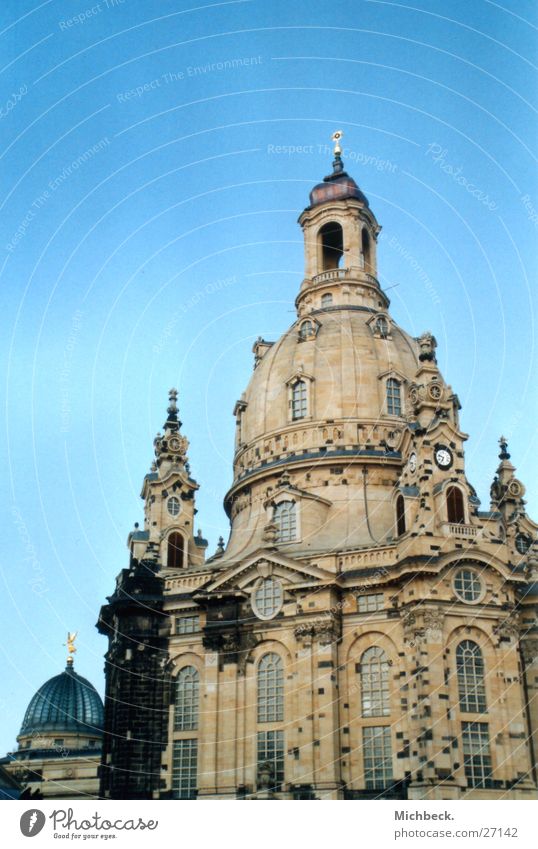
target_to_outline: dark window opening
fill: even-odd
[[[184,562],[184,540],[182,535],[176,531],[170,534],[168,541],[168,557],[167,562],[168,568],[177,569],[183,568]]]
[[[370,273],[373,273],[372,264],[372,255],[370,238],[366,229],[363,228],[362,233],[362,251],[364,267],[364,270]]]
[[[401,494],[397,496],[396,503],[396,512],[397,534],[398,537],[403,535],[406,531],[405,512],[405,505],[403,496]]]
[[[457,487],[452,486],[448,488],[446,496],[447,506],[448,522],[456,524],[464,524],[465,520],[464,503],[462,491]]]
[[[329,222],[322,227],[318,234],[318,242],[320,250],[321,271],[336,269],[341,267],[343,252],[343,231],[341,226],[334,222]]]

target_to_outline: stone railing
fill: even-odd
[[[470,525],[455,523],[446,523],[443,527],[445,535],[453,536],[462,539],[473,539],[478,537],[479,529],[474,526]]]
[[[378,566],[382,567],[391,565],[395,563],[396,550],[394,546],[389,546],[381,548],[364,550],[342,555],[338,557],[338,564],[341,569],[345,570],[353,568],[369,567]]]
[[[350,269],[344,268],[338,268],[323,272],[317,275],[312,278],[312,283],[315,284],[328,281],[341,279],[345,279],[349,275]]]
[[[196,574],[186,575],[183,577],[177,577],[166,579],[165,586],[166,591],[188,588],[195,588],[206,582],[210,577],[209,573],[206,572],[202,574]]]

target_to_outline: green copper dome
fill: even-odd
[[[102,735],[103,719],[103,703],[94,686],[86,679],[76,673],[69,662],[64,672],[50,679],[43,684],[32,698],[26,711],[20,732],[20,736],[33,734],[37,732],[66,732],[96,735]]]

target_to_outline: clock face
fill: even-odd
[[[170,445],[170,449],[174,451],[178,451],[180,447],[180,442],[178,438],[173,436],[170,440],[169,445]]]
[[[417,456],[415,452],[414,452],[410,455],[408,464],[409,466],[409,470],[412,474],[416,471],[417,465]]]
[[[451,450],[447,447],[443,445],[437,445],[434,451],[434,455],[435,461],[439,468],[444,469],[448,469],[452,464],[453,460],[453,456]]]

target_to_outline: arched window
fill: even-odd
[[[306,417],[307,413],[307,387],[306,382],[302,380],[298,380],[292,387],[292,419],[297,420]]]
[[[184,539],[181,533],[177,532],[172,532],[168,538],[168,551],[167,564],[168,568],[177,569],[183,568],[184,562]]]
[[[318,245],[320,265],[320,270],[323,271],[331,270],[340,267],[343,254],[343,231],[341,225],[335,222],[329,222],[320,229],[318,236]]]
[[[376,319],[375,326],[378,333],[382,338],[387,338],[389,334],[389,325],[388,321],[385,316],[381,316]]]
[[[301,340],[307,339],[312,336],[314,332],[313,329],[313,325],[310,320],[306,320],[300,325],[299,336]]]
[[[386,716],[390,715],[389,668],[388,659],[383,649],[377,646],[372,646],[363,653],[360,665],[361,697],[362,717]]]
[[[268,653],[263,656],[258,666],[258,723],[283,721],[284,715],[284,682],[283,663],[281,657],[275,653]]]
[[[277,527],[277,542],[282,543],[292,541],[296,539],[297,526],[296,505],[294,501],[283,501],[275,506],[273,520]]]
[[[175,691],[174,730],[181,731],[198,729],[199,700],[199,675],[197,670],[192,666],[185,666],[179,673],[176,680]]]
[[[446,493],[447,513],[448,523],[461,524],[465,523],[465,516],[463,495],[460,489],[454,486],[449,486]]]
[[[486,709],[485,674],[483,654],[478,644],[470,640],[464,640],[457,646],[456,655],[456,665],[460,711],[467,713],[483,713]]]
[[[406,532],[405,511],[405,504],[403,495],[399,494],[396,499],[396,515],[397,537],[402,536]]]
[[[330,306],[333,302],[333,295],[330,293],[326,293],[322,295],[321,300],[321,307],[324,308]]]
[[[393,378],[389,378],[387,381],[386,388],[387,412],[388,414],[400,416],[402,412],[401,401],[401,389],[399,381]]]
[[[371,254],[371,246],[369,234],[364,227],[362,230],[362,244],[363,266],[365,271],[372,273]]]

